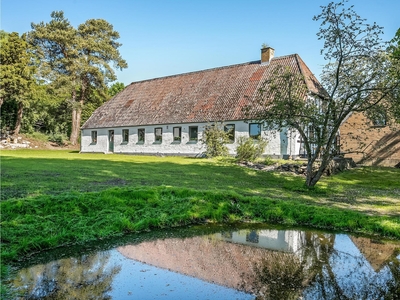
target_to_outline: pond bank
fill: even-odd
[[[277,299],[299,298],[306,299],[323,299],[325,295],[329,299],[344,295],[351,300],[362,294],[364,299],[379,299],[392,297],[400,287],[400,256],[397,255],[400,248],[400,242],[394,242],[326,232],[271,226],[265,224],[236,226],[210,225],[178,229],[126,236],[113,242],[97,243],[87,250],[77,248],[72,252],[68,249],[53,251],[23,263],[14,270],[10,284],[10,289],[22,298],[52,297],[60,298],[72,292],[80,299],[99,298],[109,297],[119,299],[131,296],[142,299],[185,299],[190,294],[192,299],[251,299],[262,296]]]
[[[159,228],[173,227],[206,222],[262,222],[319,228],[379,235],[400,239],[400,224],[396,223],[396,218],[383,216],[367,215],[361,212],[345,210],[338,207],[327,206],[310,202],[292,200],[288,201],[278,201],[267,197],[245,196],[232,192],[195,191],[190,189],[166,187],[143,187],[138,189],[134,188],[116,188],[96,193],[71,193],[58,196],[40,196],[26,201],[12,200],[1,203],[2,215],[2,259],[6,261],[62,245],[85,243],[90,240],[103,239],[128,233]]]
[[[329,177],[322,178],[315,189],[306,189],[303,177],[280,172],[261,172],[238,166],[230,161],[173,157],[144,157],[116,155],[88,154],[82,155],[72,151],[3,150],[1,154],[2,167],[1,172],[1,257],[3,265],[45,250],[67,245],[81,245],[94,240],[105,240],[130,233],[207,222],[233,223],[238,222],[263,222],[339,230],[343,232],[358,232],[400,239],[400,187],[398,181],[400,170],[395,168],[357,168]]]

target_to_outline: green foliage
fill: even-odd
[[[70,106],[72,113],[70,136],[71,144],[77,144],[82,113],[85,113],[85,107],[93,98],[97,94],[106,99],[107,84],[116,80],[115,72],[110,65],[112,62],[115,68],[122,69],[127,67],[126,61],[122,59],[118,50],[121,44],[117,42],[119,35],[107,21],[100,19],[91,19],[75,28],[70,23],[62,11],[55,11],[51,13],[52,20],[48,23],[32,24],[32,30],[28,34],[28,41],[33,45],[35,52],[40,58],[40,75],[47,80],[57,93],[68,94],[66,101]]]
[[[253,162],[259,158],[264,152],[265,148],[267,145],[267,141],[262,139],[260,136],[257,140],[247,137],[240,137],[238,140],[238,145],[236,150],[237,154],[236,157],[238,161],[246,161]]]
[[[1,82],[0,91],[0,99],[4,100],[13,99],[17,101],[22,101],[26,96],[30,86],[33,82],[33,69],[31,61],[32,57],[28,51],[28,45],[24,39],[15,32],[8,34],[3,31],[2,34],[0,52],[0,78]]]
[[[335,142],[340,127],[344,120],[353,112],[361,112],[384,109],[386,113],[390,112],[390,106],[384,104],[389,98],[393,98],[392,94],[399,94],[400,81],[397,76],[393,76],[393,69],[399,74],[400,68],[393,68],[393,61],[389,57],[381,38],[382,28],[375,23],[369,24],[356,13],[353,6],[349,5],[347,0],[336,2],[331,2],[325,6],[321,6],[321,13],[312,19],[320,22],[320,28],[317,37],[324,42],[321,52],[328,63],[324,68],[321,78],[322,86],[290,68],[283,68],[277,67],[261,88],[258,103],[266,108],[260,115],[248,117],[260,119],[270,128],[281,130],[294,130],[300,134],[307,154],[308,163],[305,183],[311,188],[319,181],[323,173],[337,152]],[[315,166],[318,158],[318,167]]]
[[[0,298],[3,299],[12,299],[11,294],[9,288],[2,282],[9,276],[10,272],[10,268],[2,263],[0,266],[1,268],[1,272],[0,277],[1,281],[0,290]]]
[[[239,220],[251,219],[255,221],[283,224],[317,226],[321,228],[373,232],[400,238],[400,224],[393,219],[369,215],[354,211],[343,211],[339,208],[305,204],[298,200],[278,201],[266,197],[252,196],[245,196],[232,192],[199,191],[175,187],[143,187],[141,188],[113,188],[105,191],[82,194],[73,192],[56,196],[40,196],[22,201],[11,200],[0,203],[3,215],[1,232],[5,245],[2,249],[2,258],[6,261],[13,260],[19,255],[24,255],[62,245],[70,245],[119,235],[151,229],[178,226],[196,223],[206,220],[225,222],[232,219]],[[29,231],[29,237],[25,236]]]
[[[270,156],[266,156],[264,160],[264,164],[268,166],[273,165],[276,163]]]
[[[0,60],[0,95],[1,119],[1,127],[9,126],[13,130],[15,134],[18,134],[21,128],[24,107],[29,106],[31,91],[34,81],[33,76],[35,69],[32,63],[33,58],[29,50],[29,46],[23,37],[21,37],[15,32],[8,34],[2,31],[1,35]],[[8,104],[2,107],[3,103]]]
[[[43,133],[39,132],[31,132],[33,133],[26,134],[27,138],[29,138],[37,140],[43,142],[45,142],[49,140],[49,136]]]
[[[390,42],[388,49],[389,56],[392,62],[392,66],[390,74],[391,78],[400,82],[400,27],[396,33],[394,38]],[[392,119],[398,123],[400,123],[400,87],[397,87],[390,96],[391,96],[386,107],[387,109],[386,113],[389,114]]]
[[[223,156],[228,156],[228,149],[225,144],[230,142],[229,137],[229,132],[224,130],[224,124],[216,122],[213,124],[205,126],[204,137],[202,141],[206,146],[206,156],[210,158],[214,157]]]
[[[108,100],[108,97],[106,89],[101,90],[100,87],[99,89],[93,90],[91,92],[88,96],[86,102],[86,103],[82,109],[82,117],[81,121],[80,126],[90,117],[95,110]]]
[[[109,96],[113,97],[123,90],[125,87],[125,85],[124,84],[120,82],[117,82],[113,84],[108,88],[108,92],[107,92]]]
[[[130,232],[200,223],[208,220],[214,222],[252,221],[314,227],[355,232],[373,233],[400,239],[398,184],[400,169],[390,168],[359,168],[322,180],[320,185],[313,189],[305,188],[301,177],[271,172],[259,172],[240,167],[226,160],[209,160],[178,157],[154,157],[71,153],[70,151],[40,151],[28,150],[12,151],[2,150],[1,200],[2,223],[0,228],[2,240],[1,256],[3,265],[19,257],[48,249],[112,237],[116,237]]]
[[[39,132],[47,134],[54,132],[58,132],[67,135],[70,133],[71,121],[71,112],[72,114],[71,106],[64,100],[69,96],[58,92],[56,93],[48,84],[40,83],[42,84],[36,83],[32,91],[32,96],[29,107],[25,107],[23,120],[24,120],[22,129],[24,133],[30,133]]]
[[[55,143],[59,146],[64,146],[66,144],[67,138],[65,135],[58,133],[53,133],[49,135],[48,140]]]
[[[390,42],[390,46],[389,46],[388,50],[394,60],[400,60],[400,28],[399,28],[396,33],[394,37]]]
[[[0,121],[0,128],[3,132],[5,131],[9,131],[10,135],[12,133],[16,123],[17,118],[18,104],[16,101],[12,100],[10,101],[6,101],[1,105],[0,116],[1,116]]]

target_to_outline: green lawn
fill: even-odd
[[[373,234],[400,239],[400,169],[390,168],[357,168],[329,178],[323,178],[316,188],[309,190],[304,187],[304,177],[281,173],[257,171],[238,166],[231,159],[217,160],[176,157],[160,157],[94,154],[80,154],[76,152],[28,150],[8,151],[2,150],[1,155],[1,251],[3,263],[46,249],[90,241],[153,228],[164,228],[202,222],[227,222],[250,221],[314,227],[351,232]]]

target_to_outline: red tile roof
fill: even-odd
[[[318,81],[298,55],[294,54],[286,56],[273,58],[268,64],[263,64],[259,61],[245,63],[176,75],[135,82],[126,87],[123,91],[97,109],[82,127],[83,129],[164,124],[244,120],[249,118],[242,109],[252,104],[257,95],[262,83],[270,77],[275,67],[282,66],[304,76],[308,90],[316,94],[323,94],[323,89]]]

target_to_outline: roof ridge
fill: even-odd
[[[298,54],[295,54],[295,59],[301,74],[302,75],[309,90],[313,90],[311,85],[310,80],[314,82],[318,82],[318,81],[314,74],[305,63]],[[323,87],[321,86],[322,89],[317,88],[318,90],[317,95],[325,97],[327,93]],[[325,94],[325,95],[322,94],[326,93]]]
[[[215,70],[228,68],[235,67],[243,65],[257,64],[256,63],[260,62],[260,60],[256,61],[251,61],[243,63],[218,67],[216,67],[200,70],[187,72],[170,75],[158,77],[147,79],[136,81],[133,82],[128,85],[145,82],[147,81],[151,81],[169,78],[178,77],[178,76],[194,74],[204,72]]]
[[[188,75],[193,74],[205,72],[222,69],[224,69],[241,66],[244,65],[256,64],[260,64],[261,66],[261,60],[254,60],[256,61],[252,61],[241,63],[231,65],[216,67],[200,70],[181,73],[170,75],[158,77],[147,79],[131,82],[129,85],[146,82],[149,81],[153,81],[162,79],[171,78],[184,75]],[[291,54],[289,55],[281,56],[272,58],[271,60],[275,60],[284,59],[288,57],[298,55],[296,54]]]
[[[305,76],[306,76],[304,70],[303,71],[303,66],[307,67],[307,70],[313,75],[314,75],[311,71],[305,64],[304,62],[298,54],[295,54],[295,56],[296,62],[302,75]]]
[[[296,53],[292,54],[290,54],[282,56],[276,57],[274,57],[270,60],[272,60],[287,59],[285,58],[300,56]]]

